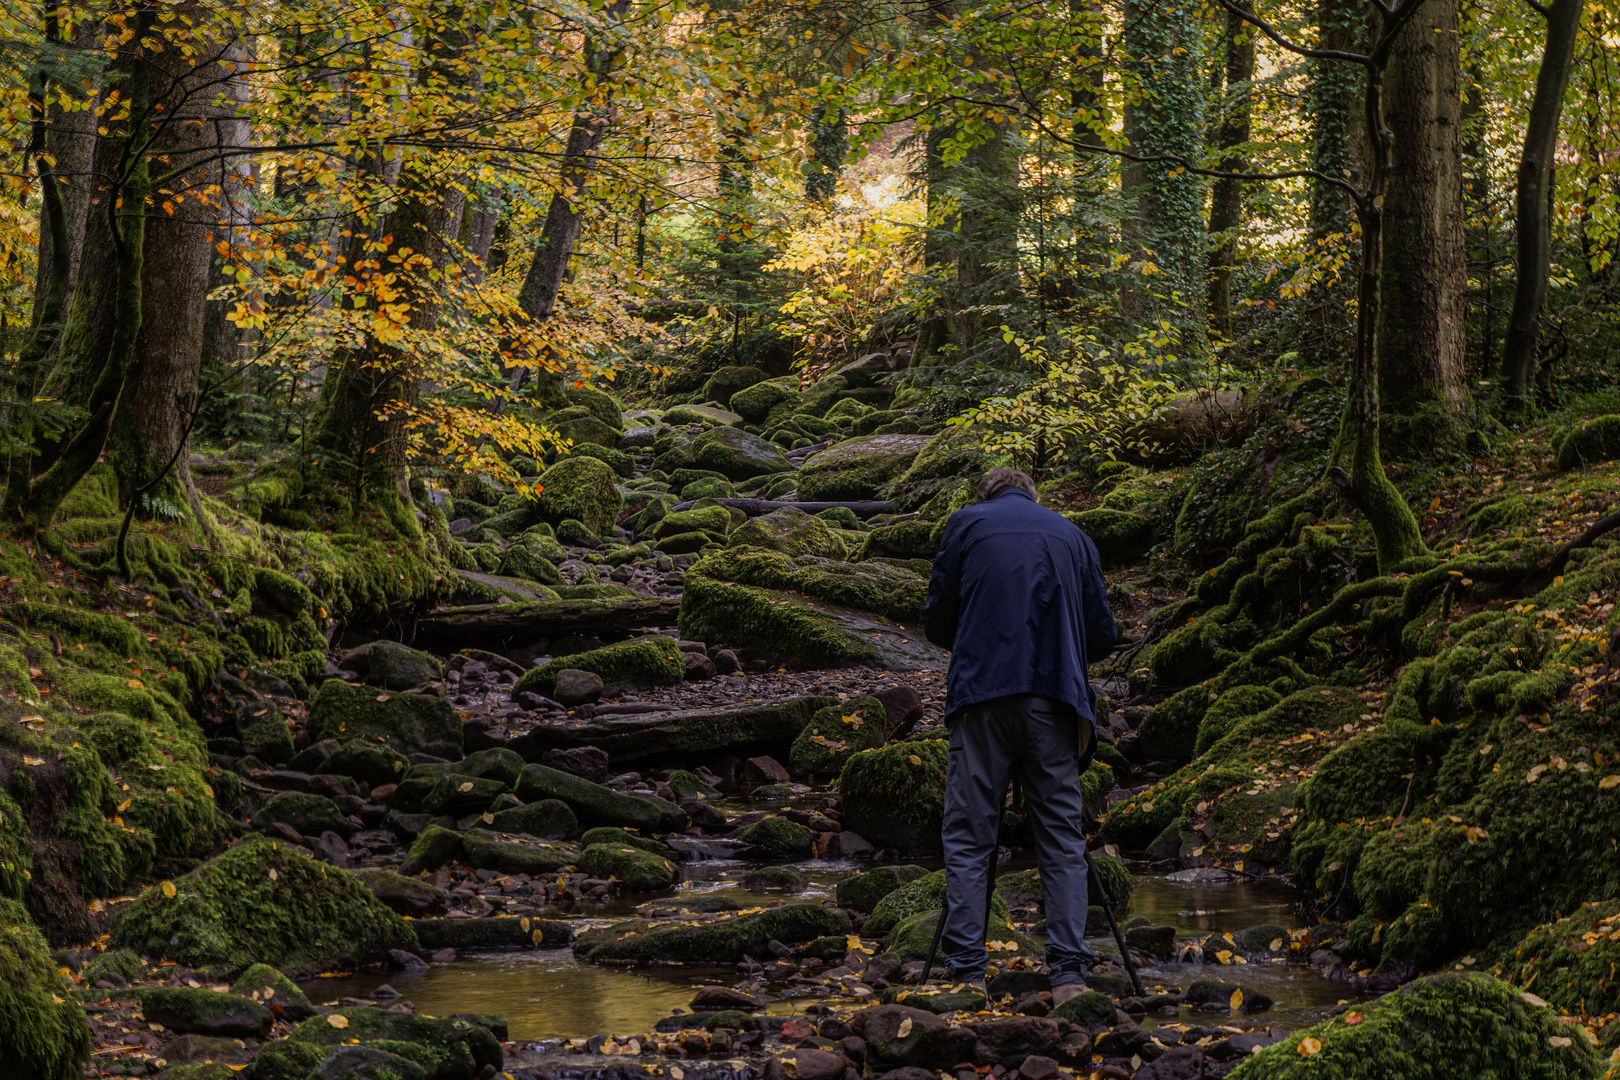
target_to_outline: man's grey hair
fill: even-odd
[[[992,499],[1011,488],[1022,490],[1032,498],[1038,498],[1036,486],[1033,480],[1025,472],[1009,467],[1003,466],[990,469],[980,481],[977,488],[977,495],[979,502]]]

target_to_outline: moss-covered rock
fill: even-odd
[[[1620,458],[1620,413],[1589,418],[1554,436],[1553,445],[1559,469],[1566,471],[1588,465]]]
[[[570,451],[570,456],[581,457],[590,457],[609,465],[617,476],[625,480],[632,478],[635,472],[635,458],[625,451],[591,442],[581,442],[573,446]]]
[[[345,776],[375,788],[398,781],[409,766],[409,759],[399,751],[385,744],[357,738],[345,741],[317,767],[316,773]]]
[[[716,476],[705,476],[687,483],[680,487],[679,496],[682,501],[710,498],[732,498],[736,493],[734,485],[726,479]]]
[[[550,587],[560,586],[565,582],[554,564],[529,545],[517,543],[502,553],[495,572],[500,576],[521,579]]]
[[[592,386],[576,386],[565,388],[564,394],[571,406],[587,408],[593,416],[614,429],[623,428],[624,423],[621,404],[612,394]]]
[[[438,918],[416,920],[415,927],[423,950],[455,949],[462,950],[512,949],[554,947],[567,944],[573,938],[569,924],[557,920],[507,916],[479,918]]]
[[[636,892],[658,891],[671,888],[678,879],[678,871],[669,861],[641,848],[622,844],[598,843],[585,848],[578,861],[578,870],[594,877],[616,879],[625,890]]]
[[[296,972],[328,970],[377,958],[392,948],[414,949],[416,940],[408,923],[388,908],[350,874],[318,862],[302,850],[260,837],[250,837],[165,888],[154,885],[131,903],[113,931],[112,944],[214,972],[237,973],[257,962]]]
[[[686,404],[674,407],[665,411],[663,418],[669,424],[687,425],[693,424],[729,426],[742,423],[743,418],[735,412],[711,406]]]
[[[278,1016],[295,1023],[316,1015],[316,1010],[301,989],[281,972],[270,965],[255,964],[242,974],[230,988],[230,993],[260,1002],[279,1011]]]
[[[1248,717],[1260,714],[1280,702],[1283,696],[1267,686],[1239,686],[1225,691],[1211,703],[1197,724],[1196,752],[1202,753],[1221,740],[1235,724]]]
[[[364,1006],[346,1006],[330,1014],[305,1021],[291,1032],[287,1041],[331,1051],[341,1047],[371,1047],[405,1057],[422,1067],[428,1080],[472,1080],[487,1069],[498,1073],[505,1064],[504,1053],[496,1036],[484,1026],[457,1017],[439,1019],[417,1014]],[[332,1016],[342,1017],[344,1024],[332,1023]]]
[[[356,878],[385,905],[402,915],[417,917],[443,914],[446,908],[446,895],[443,889],[419,877],[409,877],[382,867],[367,867],[353,871]]]
[[[936,907],[907,917],[895,925],[888,935],[885,950],[908,960],[926,960],[940,915],[940,909]],[[1002,960],[1026,959],[1034,960],[1045,956],[1044,948],[1037,939],[1016,929],[1007,917],[992,914],[987,941],[995,943],[994,956]]]
[[[251,820],[252,828],[261,831],[273,823],[285,824],[303,836],[317,837],[326,831],[333,831],[345,836],[352,834],[357,827],[343,816],[331,799],[318,795],[291,791],[275,794]]]
[[[568,519],[580,521],[593,532],[600,533],[615,521],[623,503],[613,469],[605,463],[590,457],[577,456],[560,460],[541,475],[539,482],[542,489],[536,504],[536,512],[542,520],[555,526]]]
[[[906,559],[932,559],[937,551],[940,530],[936,523],[924,520],[909,520],[873,529],[867,534],[855,556],[857,561],[879,558]]]
[[[520,755],[507,747],[493,747],[470,754],[460,761],[451,765],[447,771],[452,774],[479,779],[494,780],[506,785],[514,784],[526,763]]]
[[[517,796],[526,802],[555,798],[569,805],[583,824],[619,826],[660,834],[682,831],[688,824],[687,815],[672,803],[654,796],[635,795],[618,792],[565,772],[538,764],[525,767],[516,787]]]
[[[562,841],[551,841],[518,834],[498,834],[487,829],[473,828],[460,837],[463,856],[468,864],[476,868],[504,873],[518,873],[536,877],[553,873],[562,868],[576,864],[580,857],[580,848]]]
[[[785,507],[751,519],[732,531],[728,541],[729,547],[751,547],[781,552],[790,556],[809,555],[842,561],[848,554],[848,547],[823,521],[794,507]]]
[[[872,697],[862,697],[817,711],[793,743],[789,757],[789,769],[796,776],[837,776],[854,753],[881,746],[886,736],[887,714],[881,702]]]
[[[681,533],[696,532],[711,532],[724,536],[732,527],[731,512],[723,506],[710,505],[667,514],[648,530],[646,535],[656,541]]]
[[[844,766],[839,778],[842,824],[880,848],[894,848],[906,854],[925,854],[939,851],[948,743],[938,739],[897,742],[854,754]]]
[[[935,871],[912,880],[884,896],[875,906],[863,929],[864,934],[875,937],[886,936],[903,921],[942,907],[946,891],[944,871]],[[999,891],[992,896],[991,911],[992,921],[1000,925],[1010,918],[1008,908]]]
[[[482,811],[490,806],[496,798],[508,790],[510,785],[498,779],[477,778],[455,773],[447,772],[434,785],[422,800],[421,811],[431,815],[457,818]]]
[[[377,693],[375,689],[331,679],[322,684],[311,705],[307,729],[312,739],[362,740],[384,744],[402,753],[422,752],[451,760],[462,756],[462,724],[453,706],[441,697],[400,693]]]
[[[627,846],[654,854],[667,861],[676,862],[680,857],[678,851],[669,844],[653,838],[641,836],[618,827],[599,826],[586,831],[580,838],[581,846],[585,847],[600,844]]]
[[[580,829],[577,817],[567,803],[554,799],[543,799],[536,802],[495,812],[490,817],[488,828],[497,833],[517,833],[544,839],[567,839],[577,835]]]
[[[269,1033],[275,1019],[267,1006],[245,996],[199,988],[181,987],[152,987],[139,991],[142,1009],[147,1019],[175,1031],[202,1035],[241,1038],[265,1038]]]
[[[796,402],[799,397],[796,378],[791,376],[780,379],[759,381],[732,394],[727,406],[749,423],[758,423],[765,420],[774,408],[787,402]]]
[[[790,945],[849,932],[850,924],[845,913],[813,904],[802,903],[749,912],[728,912],[693,916],[677,920],[630,920],[585,932],[575,939],[574,953],[582,959],[598,963],[736,964],[745,956],[765,956],[771,939]]]
[[[729,404],[730,399],[738,392],[766,380],[769,376],[759,368],[747,366],[726,366],[718,369],[711,375],[700,391],[700,400],[716,401]]]
[[[365,660],[368,670],[367,681],[389,690],[406,690],[440,679],[443,672],[440,662],[430,655],[395,642],[383,640],[374,642],[367,649]]]
[[[558,673],[566,669],[587,671],[599,675],[606,686],[635,685],[677,685],[684,677],[685,665],[675,641],[661,636],[647,636],[556,659],[526,672],[514,687],[514,692],[531,691],[549,695],[554,687]]]
[[[734,481],[791,470],[794,465],[775,444],[739,428],[722,426],[714,428],[695,439],[687,448],[696,466],[716,471]]]
[[[814,835],[810,829],[781,817],[767,817],[740,830],[736,835],[763,857],[785,860],[808,859],[814,854]]]
[[[1151,518],[1142,514],[1104,508],[1065,513],[1065,517],[1075,524],[1092,539],[1104,564],[1108,566],[1124,566],[1140,561],[1156,541],[1155,529]]]
[[[837,443],[807,459],[799,473],[798,496],[803,501],[874,499],[880,497],[886,485],[903,475],[931,440],[928,436],[892,434],[863,436]]]
[[[91,1060],[91,1031],[83,1008],[56,973],[47,944],[19,902],[0,897],[0,1074],[20,1080],[80,1080]]]
[[[1553,1012],[1513,987],[1484,975],[1452,973],[1423,978],[1341,1016],[1296,1032],[1283,1041],[1249,1056],[1230,1075],[1233,1080],[1287,1080],[1323,1077],[1400,1077],[1404,1080],[1453,1080],[1458,1077],[1512,1077],[1516,1080],[1594,1080],[1603,1075],[1603,1065],[1581,1029],[1561,1021]]]
[[[840,605],[904,622],[920,619],[927,598],[928,578],[908,567],[891,563],[848,563],[807,554],[794,556],[778,551],[738,548],[707,556],[689,568],[686,580],[689,591],[695,579],[799,594],[810,599]],[[705,623],[742,626],[749,618],[749,609],[728,614],[724,612],[706,613]],[[757,632],[746,636],[701,638],[760,646],[766,644]],[[706,601],[696,601],[690,607],[694,617],[706,611]],[[684,630],[689,608],[683,596],[682,625]],[[738,595],[736,602],[746,604],[746,597]]]
[[[839,883],[835,892],[840,905],[862,912],[871,912],[881,900],[905,885],[927,876],[928,870],[914,864],[897,864],[886,866],[880,866],[857,874]]]
[[[620,430],[605,423],[592,414],[554,422],[550,424],[561,438],[572,441],[575,446],[594,444],[606,447],[615,447],[622,433]]]

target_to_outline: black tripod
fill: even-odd
[[[1145,996],[1140,979],[1113,911],[1114,899],[1106,890],[1097,872],[1094,860],[1088,856],[1086,860],[1089,884],[1103,900],[1103,909],[1135,993],[1139,997]],[[989,921],[996,887],[996,873],[1000,848],[1005,837],[1007,813],[1003,811],[998,827],[997,842],[990,855],[988,867],[985,936],[988,940]],[[942,902],[927,958],[919,979],[919,984],[926,983],[932,971],[949,909],[948,893]],[[1016,808],[1020,801],[1019,787],[1015,781],[1012,792],[1012,805]]]

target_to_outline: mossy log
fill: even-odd
[[[661,599],[624,599],[616,598],[544,601],[522,604],[485,604],[440,608],[418,621],[415,643],[432,647],[463,648],[471,646],[497,648],[558,636],[624,636],[637,629],[676,625],[681,600],[677,597]]]

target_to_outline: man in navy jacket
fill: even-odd
[[[1032,480],[1014,468],[996,468],[979,485],[979,502],[950,516],[937,553],[924,622],[927,639],[952,652],[945,709],[950,744],[942,831],[948,900],[944,932],[945,958],[955,981],[981,982],[989,960],[985,945],[988,859],[995,846],[1008,782],[1016,772],[1025,792],[1043,887],[1049,939],[1047,953],[1056,1004],[1085,990],[1084,976],[1094,956],[1084,940],[1088,903],[1088,880],[1079,778],[1095,751],[1094,708],[1086,668],[1110,654],[1118,638],[1096,549],[1091,539],[1065,517],[1039,506]]]

